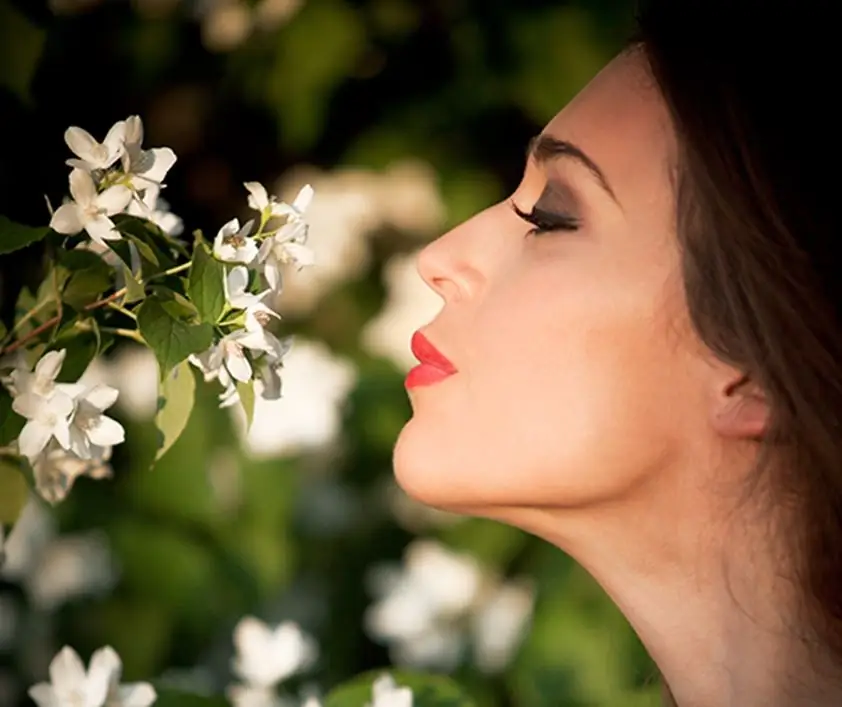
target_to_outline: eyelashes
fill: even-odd
[[[581,225],[578,218],[566,213],[548,211],[534,206],[530,212],[526,212],[520,209],[514,202],[510,202],[510,206],[518,217],[533,227],[527,232],[527,236],[531,236],[560,231],[572,232],[578,230]]]

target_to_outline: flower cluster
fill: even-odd
[[[58,208],[52,216],[50,227],[60,234],[73,235],[85,230],[93,241],[104,246],[106,241],[122,238],[110,217],[131,209],[136,215],[148,217],[155,211],[159,192],[167,173],[176,161],[176,156],[170,148],[142,149],[144,131],[141,117],[131,116],[111,127],[102,144],[80,127],[69,127],[65,134],[65,142],[76,156],[66,161],[73,168],[69,177],[69,188],[72,199]]]
[[[26,457],[35,474],[37,490],[52,504],[63,499],[77,476],[108,477],[111,447],[123,441],[123,427],[102,413],[116,401],[117,390],[105,385],[83,385],[80,381],[56,382],[69,349],[75,370],[97,358],[121,335],[142,343],[153,351],[160,372],[159,413],[164,441],[157,455],[163,454],[185,427],[192,405],[193,386],[177,389],[177,415],[168,412],[168,381],[192,379],[188,364],[198,367],[206,380],[222,383],[221,406],[242,402],[250,418],[256,393],[268,401],[281,397],[280,369],[291,342],[272,333],[269,325],[281,318],[273,306],[283,286],[284,267],[311,265],[314,254],[307,248],[308,226],[303,216],[313,197],[313,188],[305,186],[291,205],[276,199],[258,182],[247,182],[248,204],[259,216],[241,226],[236,218],[224,224],[211,244],[196,230],[192,251],[176,238],[184,227],[159,196],[176,157],[170,147],[143,148],[144,128],[138,115],[115,122],[101,143],[81,127],[68,127],[64,140],[74,156],[68,160],[70,197],[52,214],[49,230],[16,225],[17,247],[48,238],[42,285],[20,291],[16,309],[23,313],[10,331],[0,330],[0,400],[0,418],[20,416],[0,426],[0,449]],[[77,335],[88,335],[88,344],[79,345]],[[84,348],[93,341],[93,355]]]
[[[236,384],[258,380],[260,395],[267,400],[277,400],[281,394],[280,370],[290,342],[280,340],[265,327],[280,315],[266,303],[275,301],[283,290],[282,270],[287,265],[302,267],[313,263],[313,254],[306,245],[308,230],[304,215],[313,197],[313,189],[308,185],[303,188],[291,205],[269,196],[265,188],[257,182],[249,182],[244,185],[249,192],[248,205],[260,216],[241,225],[236,217],[221,227],[213,243],[213,256],[227,265],[224,280],[225,306],[237,314],[224,323],[232,325],[229,331],[204,352],[190,356],[189,360],[202,371],[206,381],[218,380],[224,389],[220,396],[221,406],[234,405],[240,398]],[[256,281],[259,289],[253,292]]]
[[[108,464],[112,446],[124,441],[124,430],[120,423],[103,413],[117,400],[118,390],[105,385],[86,386],[80,383],[56,383],[65,358],[66,349],[49,351],[38,361],[33,370],[29,370],[22,356],[14,357],[12,369],[0,379],[12,397],[12,410],[26,420],[17,440],[18,451],[32,464],[37,489],[45,499],[54,503],[64,498],[78,476],[84,475],[101,478],[110,474]]]

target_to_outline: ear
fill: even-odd
[[[762,440],[767,430],[770,414],[767,397],[762,389],[745,373],[736,373],[723,383],[717,392],[712,411],[712,423],[717,432],[726,437]]]

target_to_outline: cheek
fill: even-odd
[[[415,415],[400,438],[395,457],[398,480],[410,494],[438,506],[558,505],[591,503],[623,493],[652,471],[667,464],[681,438],[681,415],[675,404],[687,390],[682,357],[665,309],[655,304],[664,299],[649,285],[636,291],[633,284],[600,290],[577,287],[574,279],[567,280],[567,287],[542,287],[534,280],[517,282],[487,299],[466,331],[462,349],[469,364],[455,377],[419,395]]]

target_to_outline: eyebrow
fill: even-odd
[[[554,159],[567,158],[578,162],[588,170],[607,194],[619,205],[619,202],[604,173],[596,163],[579,147],[568,141],[542,134],[534,137],[529,141],[527,152],[527,159],[531,157],[539,164],[543,164]]]

